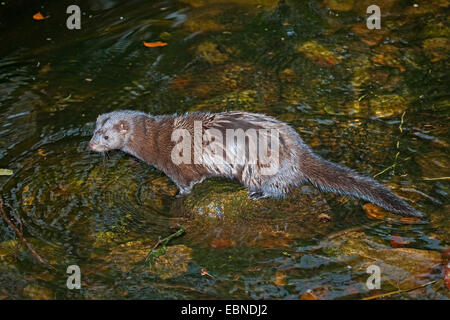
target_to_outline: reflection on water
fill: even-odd
[[[81,1],[82,30],[70,31],[65,28],[65,9],[70,1],[54,2],[43,8],[19,1],[2,7],[4,19],[0,29],[0,167],[13,170],[13,176],[0,176],[3,200],[21,215],[25,236],[49,262],[64,273],[68,264],[79,264],[85,282],[81,291],[67,291],[64,277],[48,271],[24,248],[18,248],[14,231],[0,223],[0,298],[196,298],[309,299],[359,298],[372,295],[365,286],[368,265],[379,264],[384,275],[381,293],[415,286],[436,280],[434,284],[392,298],[449,298],[442,284],[442,264],[449,246],[448,199],[449,160],[448,155],[448,20],[443,11],[449,6],[446,1],[419,1],[417,8],[397,0],[382,2],[382,29],[371,31],[364,26],[365,11],[370,1],[187,0],[151,2],[139,0],[125,1]],[[399,220],[378,221],[369,218],[354,199],[319,193],[307,185],[285,200],[250,201],[238,183],[218,179],[205,182],[184,199],[175,199],[176,188],[162,173],[120,152],[112,152],[106,157],[88,152],[87,145],[97,114],[119,109],[135,109],[157,114],[191,111],[243,110],[267,113],[292,124],[311,147],[324,157],[374,176],[428,215],[424,224],[407,224]],[[142,261],[159,236],[171,234],[170,225],[185,224],[187,234],[170,242],[167,253],[150,269]],[[166,47],[146,48],[142,42],[166,41]],[[48,18],[37,22],[31,18],[40,9]],[[201,276],[203,267],[216,278]]]

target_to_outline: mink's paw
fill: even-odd
[[[177,198],[181,198],[186,195],[190,193],[191,193],[192,189],[192,187],[181,187],[183,188],[179,188],[179,193],[174,197]]]
[[[253,200],[257,200],[262,199],[270,197],[269,196],[260,191],[255,191],[257,192],[250,192],[248,198]]]

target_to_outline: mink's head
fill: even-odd
[[[115,149],[122,149],[126,144],[132,132],[133,122],[133,113],[126,111],[117,111],[104,114],[98,116],[94,132],[89,144],[90,149],[99,152],[103,152]]]

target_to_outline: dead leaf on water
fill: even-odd
[[[213,276],[204,268],[202,268],[201,271],[201,276],[208,276],[212,278],[214,278],[214,276]]]
[[[275,274],[275,277],[274,284],[278,286],[284,286],[287,282],[287,277],[285,273],[283,271],[277,270]]]
[[[236,245],[236,242],[225,239],[219,239],[215,238],[210,241],[210,246],[214,248],[220,248],[231,247]]]
[[[319,300],[319,298],[310,290],[309,290],[300,296],[300,300]]]
[[[396,234],[393,234],[390,239],[390,243],[392,248],[398,248],[404,245],[409,244],[409,242],[403,239],[400,235]]]
[[[33,19],[36,20],[43,20],[48,18],[51,16],[46,16],[44,17],[41,12],[37,12],[37,13],[33,15]]]
[[[42,148],[41,148],[37,150],[38,154],[43,157],[46,157],[47,155]]]
[[[171,89],[182,90],[186,88],[190,83],[190,80],[189,80],[185,78],[184,78],[179,77],[175,78],[169,86]]]
[[[397,222],[408,224],[413,224],[418,223],[422,220],[421,219],[416,217],[407,217],[395,215],[371,203],[368,203],[363,206],[363,208],[369,218],[388,221]]]
[[[153,48],[154,47],[163,47],[167,45],[167,43],[165,42],[160,41],[152,42],[146,42],[144,41],[143,43],[145,47]]]

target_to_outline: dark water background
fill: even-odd
[[[54,272],[37,262],[26,248],[17,249],[17,235],[1,221],[0,226],[0,299],[32,298],[87,299],[135,298],[158,299],[176,298],[325,299],[348,298],[354,299],[435,282],[419,289],[389,297],[441,299],[450,297],[442,279],[449,246],[449,112],[449,32],[448,1],[382,1],[382,30],[368,30],[365,25],[366,8],[377,1],[292,1],[254,0],[108,1],[76,1],[82,11],[81,30],[67,30],[65,9],[74,1],[4,1],[0,6],[0,166],[14,171],[11,176],[0,176],[1,196],[22,218],[24,234],[38,252],[60,271]],[[187,199],[175,199],[176,188],[162,173],[121,152],[111,152],[108,159],[86,150],[97,114],[120,109],[134,109],[156,114],[192,111],[244,110],[267,113],[292,124],[321,156],[375,177],[427,214],[422,224],[390,219],[379,224],[362,209],[363,201],[319,193],[308,186],[284,201],[266,200],[256,204],[246,199],[245,192],[236,182],[218,179],[204,182]],[[168,236],[174,223],[184,224],[186,234],[170,242],[167,253],[152,269],[141,261],[160,236]],[[65,268],[74,264],[81,267],[83,283],[81,290],[67,290]],[[382,289],[370,291],[365,287],[367,265],[381,265]],[[165,41],[166,47],[146,48],[142,42]],[[393,248],[392,235],[400,236],[406,244]],[[40,10],[47,18],[38,22],[31,17]],[[213,276],[202,275],[203,268]]]

